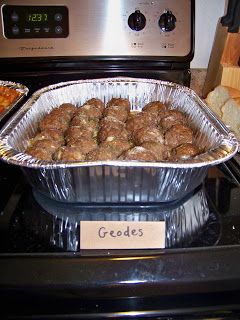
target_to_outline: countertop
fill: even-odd
[[[194,90],[201,98],[202,96],[202,91],[203,87],[207,72],[207,69],[191,69],[191,79],[190,88]]]

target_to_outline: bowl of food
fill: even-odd
[[[16,108],[18,104],[23,98],[23,97],[27,95],[29,91],[27,87],[21,84],[8,81],[6,81],[0,80],[0,121]]]

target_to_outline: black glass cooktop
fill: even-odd
[[[129,318],[136,317],[154,319],[239,319],[240,275],[240,196],[239,165],[234,159],[222,165],[209,169],[208,174],[203,184],[182,199],[171,203],[142,204],[137,206],[101,205],[69,205],[58,203],[33,190],[25,180],[19,169],[0,162],[1,173],[0,178],[1,189],[0,206],[0,296],[2,303],[2,313],[12,316],[23,315],[28,319],[34,315],[34,319],[59,319],[56,314],[71,319],[84,319]],[[103,220],[166,221],[166,249],[132,250],[79,250],[79,220]],[[10,310],[8,305],[15,305]]]
[[[238,176],[233,169],[237,163],[234,159],[226,164],[209,169],[207,177],[202,185],[182,199],[169,203],[154,203],[150,205],[143,204],[133,205],[114,205],[108,204],[100,205],[63,204],[50,199],[32,189],[25,180],[21,172],[18,168],[1,163],[1,172],[0,179],[1,189],[0,208],[1,212],[0,219],[0,253],[34,253],[79,252],[79,221],[88,220],[162,221],[166,221],[166,248],[171,249],[235,245],[240,244],[240,185]]]

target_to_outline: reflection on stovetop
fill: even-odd
[[[108,204],[96,205],[65,204],[52,200],[30,188],[17,168],[2,167],[5,174],[1,175],[0,184],[4,194],[1,198],[0,235],[0,252],[4,253],[19,252],[26,253],[33,252],[54,252],[79,251],[79,222],[85,220],[93,220],[104,221],[108,220],[119,221],[166,221],[166,248],[182,248],[230,245],[240,244],[240,186],[228,173],[225,166],[211,168],[205,181],[193,192],[182,199],[169,203],[156,203],[149,205],[144,204],[132,205],[112,205]],[[11,168],[11,174],[8,173]]]

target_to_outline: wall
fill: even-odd
[[[196,11],[195,16],[195,53],[193,61],[191,63],[191,68],[207,68],[212,46],[217,23],[220,17],[224,16],[225,8],[225,0],[195,0]]]

